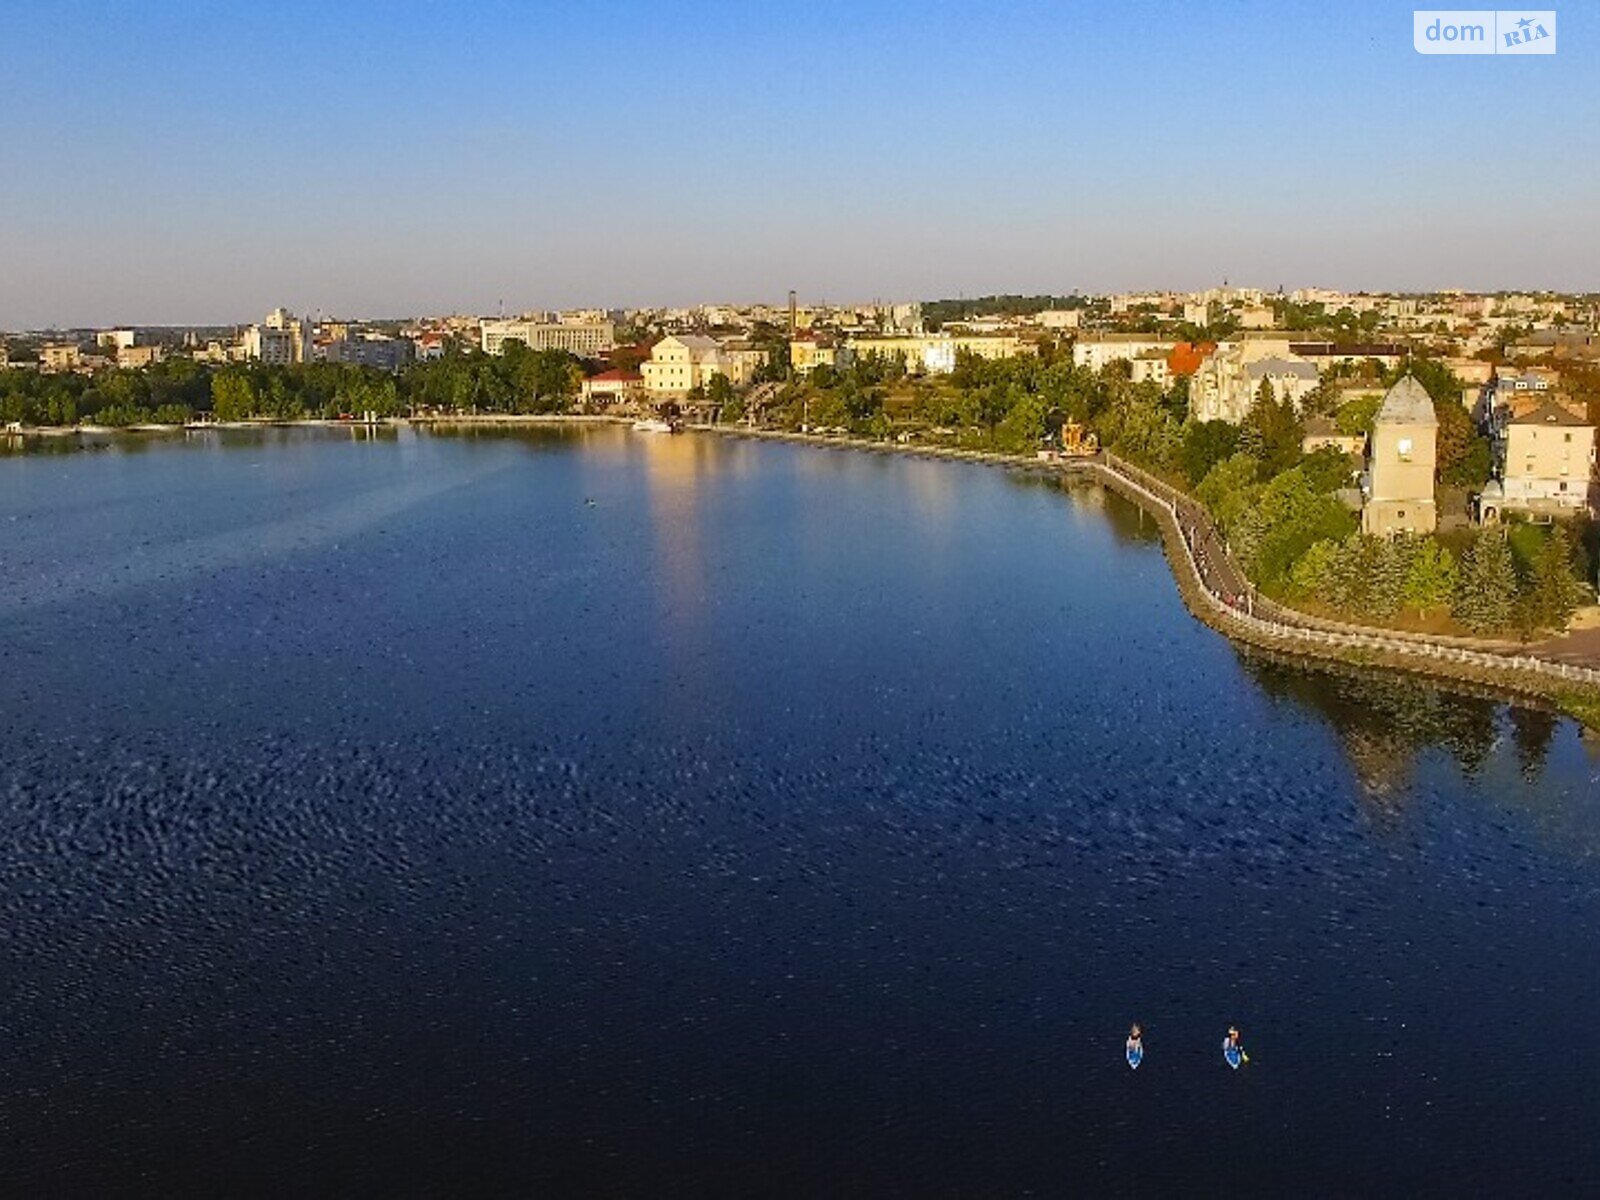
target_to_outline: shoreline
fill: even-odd
[[[1161,532],[1163,551],[1184,604],[1194,618],[1236,643],[1328,670],[1329,663],[1349,668],[1381,669],[1428,680],[1469,684],[1511,698],[1540,700],[1573,718],[1588,735],[1600,737],[1600,672],[1540,658],[1516,643],[1446,637],[1340,624],[1312,617],[1303,626],[1289,627],[1229,607],[1207,589],[1173,512],[1152,494],[1096,457],[1077,460],[1041,460],[992,452],[874,442],[857,439],[745,428],[695,425],[690,430],[837,448],[968,461],[1053,474],[1089,476],[1154,517]]]
[[[1161,532],[1163,552],[1187,611],[1197,620],[1236,643],[1288,657],[1314,667],[1329,664],[1394,671],[1427,680],[1466,683],[1511,698],[1533,698],[1552,705],[1577,720],[1589,735],[1600,735],[1600,670],[1542,658],[1516,643],[1350,625],[1304,614],[1275,603],[1269,609],[1293,624],[1247,613],[1229,605],[1207,587],[1178,521],[1175,506],[1103,456],[1048,460],[1000,452],[756,428],[752,426],[691,424],[686,432],[791,443],[823,448],[977,463],[1049,475],[1089,477],[1154,517]],[[631,427],[634,417],[608,414],[495,414],[383,418],[375,423],[311,418],[198,423],[180,426],[90,427],[40,427],[5,431],[8,437],[136,434],[284,428],[359,429],[466,426],[502,427],[586,424]]]

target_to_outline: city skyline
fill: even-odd
[[[1064,10],[1028,3],[986,13],[955,6],[614,5],[577,12],[543,5],[393,13],[360,4],[329,13],[291,4],[241,53],[242,8],[163,7],[137,16],[86,3],[18,14],[0,103],[11,116],[13,169],[0,184],[0,328],[247,323],[263,305],[370,315],[779,301],[790,288],[835,303],[985,294],[1194,290],[1222,283],[1376,291],[1592,290],[1600,273],[1600,232],[1572,217],[1600,200],[1600,105],[1587,67],[1591,14],[1563,12],[1561,54],[1527,59],[1417,56],[1408,6],[1349,5],[1334,23],[1315,5],[1211,4]]]

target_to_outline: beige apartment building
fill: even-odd
[[[158,345],[119,345],[116,350],[116,362],[119,367],[136,369],[145,368],[164,360],[164,348]]]
[[[41,369],[48,372],[72,371],[80,364],[80,352],[76,344],[60,343],[62,344],[46,344],[40,348],[39,355]]]
[[[1596,455],[1595,429],[1584,416],[1552,397],[1524,408],[1502,424],[1495,448],[1499,474],[1499,496],[1493,496],[1487,487],[1479,509],[1484,520],[1492,520],[1491,510],[1498,499],[1500,509],[1554,515],[1572,515],[1589,510],[1594,502]]]
[[[1363,480],[1365,499],[1362,515],[1363,532],[1388,537],[1400,533],[1432,533],[1437,527],[1435,488],[1438,422],[1431,397],[1414,377],[1407,375],[1389,389],[1375,418],[1368,446],[1368,466]]]

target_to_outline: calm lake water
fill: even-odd
[[[212,434],[0,457],[0,1192],[610,1195],[1245,1193],[1546,1195],[1599,1189],[1600,761],[1570,721],[1401,679],[1320,674],[1247,656],[1185,614],[1149,521],[1104,491],[984,467],[758,443],[592,429],[502,435]],[[1252,1062],[1235,1074],[1218,1051],[1227,1024],[1240,1024]],[[1121,1046],[1132,1019],[1146,1027],[1146,1063],[1130,1073]]]

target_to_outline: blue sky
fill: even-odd
[[[0,326],[245,321],[276,305],[356,316],[568,306],[780,300],[791,286],[812,301],[1210,285],[1600,289],[1600,60],[1595,53],[1598,9],[1561,8],[1555,57],[1421,57],[1411,47],[1412,6],[1386,3],[761,3],[171,3],[21,4],[6,15],[0,102],[6,149],[0,173]]]

